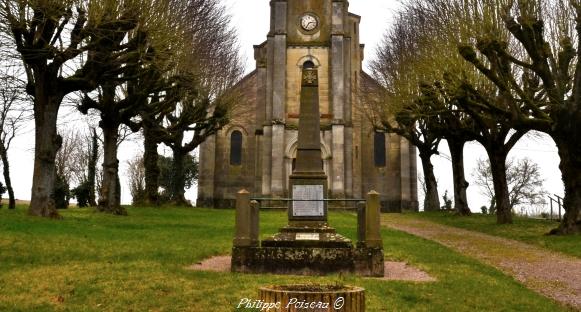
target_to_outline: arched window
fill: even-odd
[[[374,162],[376,167],[385,167],[386,165],[386,151],[385,138],[385,134],[381,132],[375,132],[374,135]]]
[[[230,158],[230,165],[241,165],[242,161],[242,134],[240,131],[236,130],[231,133]]]
[[[310,69],[315,68],[315,64],[312,61],[308,60],[303,63],[303,69]]]

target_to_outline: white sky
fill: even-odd
[[[238,30],[242,52],[247,60],[246,72],[254,70],[253,51],[252,45],[263,43],[269,28],[269,0],[223,0],[232,16],[233,26]],[[372,59],[376,47],[384,32],[390,24],[392,14],[397,7],[397,1],[391,0],[350,0],[350,12],[357,14],[362,17],[360,29],[361,42],[366,44],[365,55],[366,60]],[[539,164],[546,179],[545,187],[550,193],[563,194],[563,189],[558,166],[559,160],[554,143],[549,139],[522,139],[508,157],[529,157]],[[33,138],[32,125],[27,132],[23,132],[14,142],[9,152],[12,174],[16,197],[20,199],[29,199],[31,186],[33,166]],[[122,202],[128,204],[131,200],[126,180],[124,176],[127,169],[127,161],[142,151],[136,142],[122,143],[119,154],[122,189]],[[453,194],[450,162],[443,157],[434,156],[433,161],[439,184],[440,196],[447,190]],[[465,148],[465,165],[467,180],[471,183],[471,174],[478,158],[486,158],[484,150],[479,144],[471,143]],[[489,204],[480,194],[476,186],[468,188],[468,198],[472,211],[480,211],[480,206]],[[195,200],[197,190],[193,189],[185,195],[191,200]],[[442,154],[449,155],[445,141],[441,146]],[[421,167],[418,159],[418,168],[421,175]]]

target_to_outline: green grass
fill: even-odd
[[[412,218],[420,218],[455,227],[476,231],[493,235],[512,239],[536,245],[581,258],[581,234],[565,236],[545,235],[552,229],[557,227],[558,223],[554,221],[516,217],[513,224],[500,225],[496,223],[496,216],[490,215],[474,214],[468,217],[460,216],[447,212],[424,212],[420,213],[408,214],[406,216]]]
[[[234,210],[129,208],[129,218],[99,214],[87,209],[71,209],[61,212],[66,219],[58,221],[27,217],[22,207],[14,211],[0,210],[0,311],[234,311],[241,298],[257,299],[257,288],[262,285],[285,283],[344,283],[365,287],[367,299],[367,311],[487,311],[491,310],[514,311],[559,311],[565,309],[552,301],[532,292],[497,270],[454,252],[438,244],[397,231],[383,230],[386,257],[406,261],[426,271],[439,281],[428,283],[385,281],[347,276],[314,277],[236,274],[188,271],[185,267],[210,256],[228,254],[231,248],[234,218]],[[341,232],[354,239],[356,216],[349,213],[331,213],[329,222]],[[273,233],[286,222],[286,215],[281,212],[262,212],[261,217],[261,230],[264,235]]]

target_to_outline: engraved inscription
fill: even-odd
[[[323,198],[324,192],[323,185],[293,185],[292,194],[292,199],[298,201],[293,201],[293,216],[298,217],[319,217],[324,216],[324,205]]]
[[[316,241],[320,240],[319,233],[296,233],[295,239],[298,240],[311,240]]]

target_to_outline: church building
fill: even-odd
[[[322,162],[328,181],[328,198],[364,198],[367,192],[374,190],[380,193],[383,211],[417,210],[417,181],[416,148],[405,139],[396,135],[375,131],[363,108],[360,91],[364,85],[378,85],[362,68],[364,45],[359,42],[359,24],[362,17],[348,12],[348,0],[271,0],[270,30],[264,43],[253,47],[256,69],[245,77],[236,87],[244,93],[240,99],[244,109],[232,117],[231,122],[215,135],[208,138],[200,147],[200,165],[197,206],[233,209],[236,193],[244,188],[257,197],[288,197],[288,187],[296,156],[302,67],[308,62],[318,69]]]

